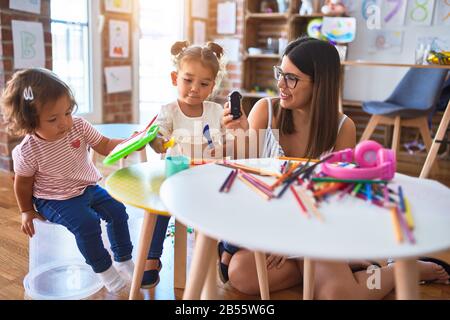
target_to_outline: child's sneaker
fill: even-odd
[[[131,283],[133,277],[134,267],[135,267],[133,262],[131,259],[126,261],[120,262],[114,262],[114,266],[118,272],[119,274],[126,282]]]
[[[121,277],[114,267],[112,265],[110,268],[103,272],[98,274],[102,282],[108,291],[112,293],[116,293],[120,291],[124,286],[125,288],[126,283]]]

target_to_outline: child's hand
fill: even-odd
[[[246,131],[249,129],[249,124],[246,116],[242,107],[241,105],[241,115],[239,119],[233,120],[233,116],[231,114],[231,109],[228,102],[224,104],[224,110],[223,114],[222,121],[225,127],[232,130],[239,129]]]
[[[168,141],[161,137],[156,137],[152,142],[151,140],[150,145],[155,152],[160,154],[166,152],[166,148],[164,147],[164,143],[165,143]]]
[[[22,232],[23,232],[30,237],[32,237],[35,233],[33,222],[33,220],[37,218],[43,221],[47,220],[46,219],[42,217],[39,213],[33,210],[25,212],[22,213],[22,223],[21,228]]]
[[[274,267],[275,267],[278,269],[279,269],[283,266],[286,261],[286,256],[283,256],[275,255],[272,254],[268,256],[266,260],[267,266],[268,271]]]

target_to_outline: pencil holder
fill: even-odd
[[[29,241],[29,272],[24,279],[23,283],[25,290],[26,296],[32,299],[47,300],[73,300],[86,298],[101,289],[103,285],[100,281],[99,277],[95,274],[90,266],[85,263],[85,260],[79,251],[75,241],[75,237],[63,226],[35,219],[33,219],[35,234]]]

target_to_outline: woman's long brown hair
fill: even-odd
[[[327,42],[307,37],[302,37],[291,42],[287,47],[283,55],[288,57],[299,70],[311,77],[313,84],[313,91],[311,100],[310,129],[308,142],[305,157],[318,158],[325,152],[331,150],[335,145],[338,133],[338,121],[339,115],[338,104],[340,85],[340,60],[339,55],[335,47]],[[282,108],[276,102],[277,125],[282,135],[287,135],[292,134],[296,131],[294,126],[292,110]]]

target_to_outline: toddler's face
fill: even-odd
[[[73,124],[72,113],[72,107],[70,101],[68,97],[64,95],[58,99],[54,102],[41,107],[39,114],[39,122],[38,126],[35,131],[38,136],[44,140],[53,141],[63,138],[68,132],[71,128]]]
[[[199,61],[192,60],[182,63],[179,71],[172,73],[172,79],[173,85],[177,86],[178,94],[178,99],[180,102],[190,106],[200,106],[212,92],[215,84],[215,77],[210,68],[206,67]]]

